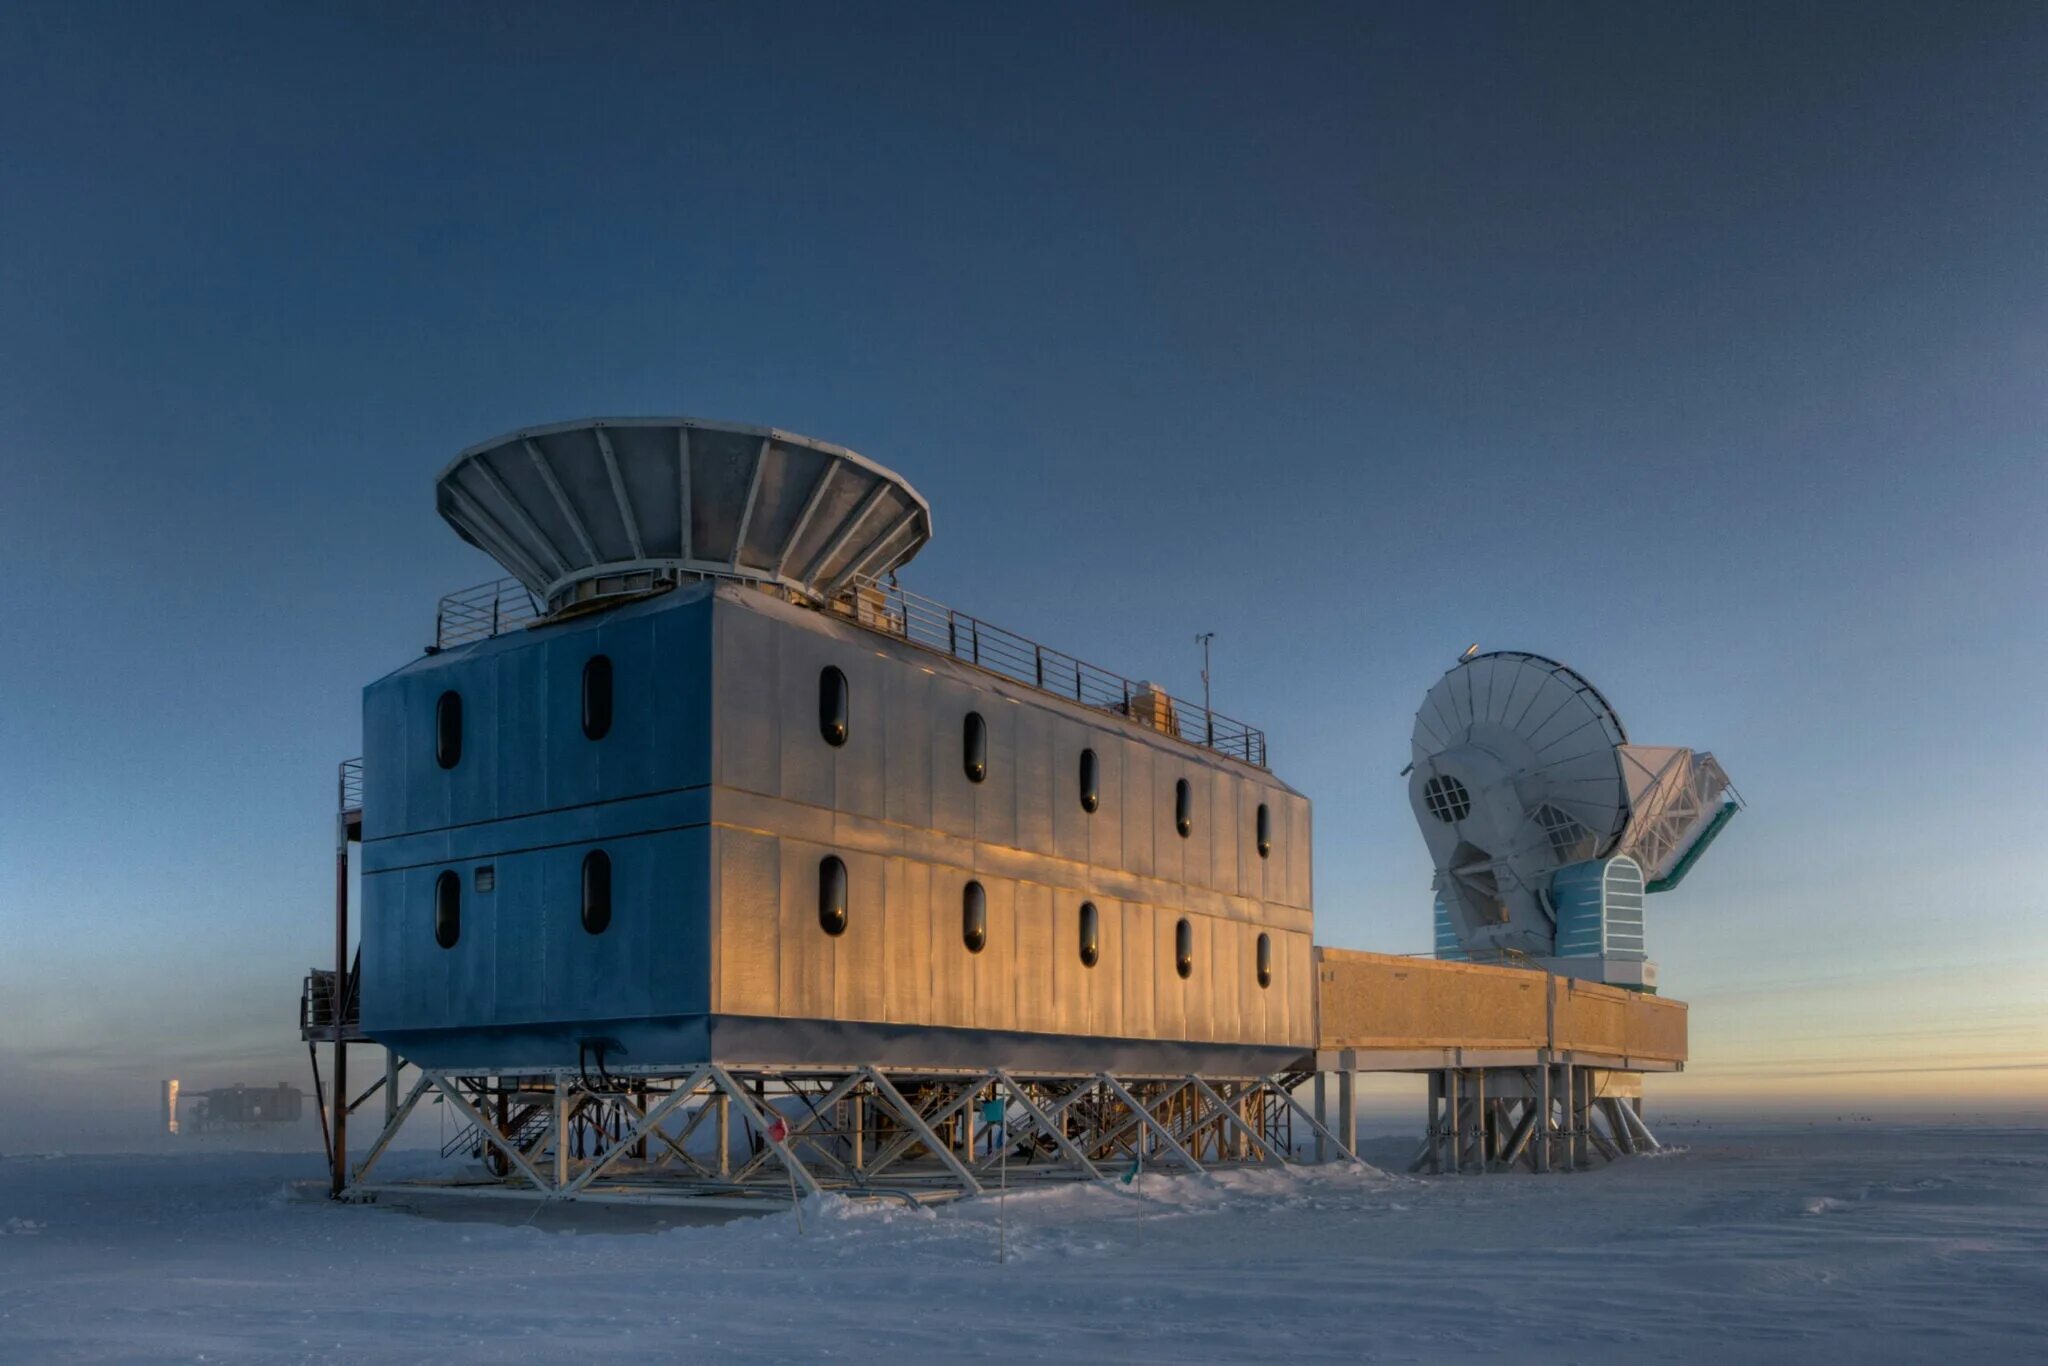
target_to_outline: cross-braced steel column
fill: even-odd
[[[626,1203],[730,1203],[736,1199],[784,1201],[829,1189],[851,1196],[918,1201],[976,1195],[999,1164],[1012,1180],[1103,1179],[1124,1161],[1161,1162],[1199,1176],[1216,1162],[1288,1163],[1293,1125],[1306,1123],[1317,1144],[1358,1161],[1291,1093],[1303,1077],[1276,1078],[1014,1076],[1004,1071],[885,1073],[873,1067],[793,1069],[701,1063],[686,1072],[645,1069],[592,1082],[576,1071],[486,1076],[425,1068],[348,1184],[351,1193],[372,1198],[382,1191]],[[464,1123],[443,1155],[464,1149],[484,1160],[495,1181],[375,1183],[370,1172],[421,1098],[436,1094]],[[735,1171],[724,1122],[734,1107],[757,1144]],[[964,1117],[990,1094],[1007,1099],[1003,1119],[970,1129]],[[769,1087],[801,1102],[804,1110],[776,1109]],[[691,1137],[716,1116],[721,1127],[691,1149]]]
[[[1658,1143],[1641,1119],[1641,1098],[1603,1094],[1619,1073],[1566,1059],[1558,1062],[1546,1049],[1533,1065],[1444,1067],[1427,1071],[1426,1131],[1408,1170],[1436,1174],[1487,1173],[1525,1167],[1533,1173],[1585,1170],[1596,1152],[1605,1162],[1658,1150]]]

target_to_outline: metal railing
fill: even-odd
[[[872,576],[854,578],[847,595],[835,601],[831,610],[864,626],[1037,689],[1126,717],[1187,742],[1264,768],[1267,742],[1261,730],[1049,647]],[[507,578],[451,593],[440,600],[436,633],[440,649],[484,639],[538,620],[542,614],[539,604],[517,579]],[[357,764],[357,802],[360,806],[360,760]]]
[[[338,783],[338,813],[343,814],[361,809],[363,805],[363,758],[344,759],[339,766]]]
[[[303,979],[300,1007],[300,1026],[302,1039],[313,1040],[332,1039],[338,1027],[344,1040],[360,1039],[360,954],[351,973],[346,994],[337,1004],[335,985],[336,973],[331,969],[313,969]]]
[[[1168,695],[1149,684],[1119,675],[881,580],[863,576],[855,580],[852,596],[835,604],[834,610],[866,627],[1051,694],[1118,714],[1180,739],[1262,767],[1267,763],[1264,732],[1198,705]]]
[[[540,605],[517,578],[504,578],[451,593],[439,601],[436,620],[436,645],[441,649],[490,638],[506,630],[532,622],[542,615]]]

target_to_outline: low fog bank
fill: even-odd
[[[186,1071],[159,1060],[95,1060],[65,1064],[0,1048],[0,1091],[8,1100],[0,1109],[0,1155],[63,1153],[171,1153],[193,1151],[256,1150],[274,1152],[320,1151],[323,1147],[310,1073],[302,1054],[295,1070],[275,1059],[209,1061]],[[285,1085],[302,1092],[300,1121],[202,1132],[195,1120],[200,1092],[239,1084],[256,1090]],[[181,1081],[180,1134],[171,1135],[164,1124],[162,1082],[170,1077]]]
[[[321,1153],[323,1144],[309,1071],[302,1062],[297,1075],[221,1069],[181,1078],[180,1133],[170,1135],[163,1125],[161,1078],[133,1068],[91,1068],[67,1074],[30,1065],[0,1050],[0,1089],[10,1100],[0,1111],[0,1156],[71,1154],[219,1155],[226,1152]],[[2048,1125],[2048,1097],[2026,1094],[1930,1094],[1922,1090],[1899,1093],[1880,1085],[1821,1093],[1745,1093],[1720,1085],[1698,1086],[1685,1076],[1652,1076],[1647,1081],[1645,1114],[1653,1130],[1666,1137],[1720,1127],[1856,1124],[1883,1125]],[[1362,1138],[1416,1137],[1422,1130],[1427,1082],[1418,1075],[1361,1075],[1357,1085],[1358,1131]],[[252,1087],[293,1086],[302,1093],[302,1117],[295,1122],[210,1129],[195,1121],[198,1093],[239,1083]],[[441,1106],[428,1101],[415,1112],[394,1146],[397,1150],[437,1149],[462,1126]],[[380,1095],[366,1102],[352,1120],[353,1147],[359,1152],[384,1121]],[[357,1060],[356,1093],[382,1073],[367,1053]],[[1332,1077],[1327,1094],[1334,1110],[1337,1089]]]

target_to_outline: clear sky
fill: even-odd
[[[513,427],[584,415],[681,413],[777,425],[847,445],[902,472],[933,502],[937,534],[906,583],[1119,670],[1198,692],[1196,631],[1216,631],[1215,704],[1266,728],[1276,771],[1315,800],[1319,939],[1394,952],[1429,946],[1429,863],[1398,780],[1414,706],[1467,642],[1556,654],[1594,679],[1640,740],[1714,749],[1751,803],[1682,890],[1649,903],[1665,990],[1692,1003],[1695,1067],[1666,1094],[1749,1105],[1815,1090],[1857,1105],[2048,1106],[2047,781],[2048,15],[2038,5],[1786,6],[791,6],[716,20],[683,6],[105,6],[12,3],[0,15],[0,1090],[11,1106],[0,1146],[65,1141],[38,1118],[108,1101],[152,1105],[154,1082],[305,1081],[294,1023],[299,976],[329,956],[334,763],[359,751],[359,688],[427,643],[437,595],[499,573],[437,520],[431,478],[460,447]]]

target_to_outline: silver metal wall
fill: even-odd
[[[842,1019],[1137,1038],[1312,1046],[1310,803],[1267,773],[1086,707],[1062,701],[744,587],[720,587],[714,607],[712,1009],[723,1014]],[[818,730],[819,673],[835,665],[850,681],[852,726],[845,746],[828,746]],[[843,858],[849,873],[849,922],[843,935],[827,935],[818,922],[818,862],[828,854]],[[962,887],[972,877],[987,890],[989,942],[979,954],[962,942]],[[988,723],[988,777],[969,782],[962,764],[963,718],[976,710]],[[1080,805],[1079,758],[1085,747],[1100,757],[1100,807],[1091,815]],[[1086,968],[1078,951],[1082,902],[1099,907],[1100,961]],[[1193,972],[1185,981],[1176,973],[1175,926],[1184,915],[1193,929]],[[1176,782],[1190,782],[1194,827],[1185,838],[1176,829]],[[1273,846],[1267,858],[1256,851],[1256,811],[1269,805]],[[1272,938],[1271,985],[1256,981],[1256,940]]]

